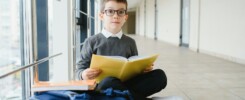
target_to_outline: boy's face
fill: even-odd
[[[128,15],[126,13],[126,4],[122,3],[119,3],[115,1],[108,1],[105,5],[105,7],[104,12],[99,14],[100,19],[104,22],[104,28],[108,31],[113,32],[111,33],[119,32],[121,29],[123,25],[126,21],[128,17]]]

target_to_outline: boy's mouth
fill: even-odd
[[[115,24],[120,24],[120,22],[111,22]]]

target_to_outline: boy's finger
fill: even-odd
[[[144,70],[144,73],[152,71],[150,70]]]
[[[152,65],[151,67],[148,67],[144,70],[152,70],[153,69]]]
[[[95,68],[97,69],[92,68],[91,67],[89,71],[92,72],[97,72],[101,70],[99,69]]]

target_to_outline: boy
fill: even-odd
[[[76,71],[77,77],[80,79],[87,80],[96,78],[102,71],[99,69],[95,69],[89,68],[91,60],[92,54],[112,56],[123,56],[127,58],[131,56],[138,55],[138,53],[135,41],[131,38],[123,34],[121,29],[128,17],[127,12],[127,0],[102,0],[101,11],[100,16],[99,14],[100,19],[104,22],[104,27],[101,33],[97,34],[86,39],[83,46],[82,50],[81,59],[78,64]],[[152,70],[152,66],[144,70],[143,74],[137,76],[124,82],[122,82],[118,79],[114,77],[108,77],[102,80],[95,89],[103,90],[111,87],[118,90],[129,90],[130,92],[136,100],[142,100],[151,95],[155,93],[160,91],[166,87],[167,83],[167,79],[165,74],[161,69]]]

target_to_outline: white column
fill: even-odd
[[[53,65],[51,70],[53,74],[53,79],[52,77],[51,81],[66,81],[70,79],[72,74],[71,72],[73,65],[72,58],[73,60],[72,40],[72,31],[73,33],[72,26],[73,28],[72,21],[72,6],[71,8],[72,1],[68,0],[53,0],[53,9],[51,22],[50,30],[52,37],[52,54],[62,53],[62,55],[53,60]]]

